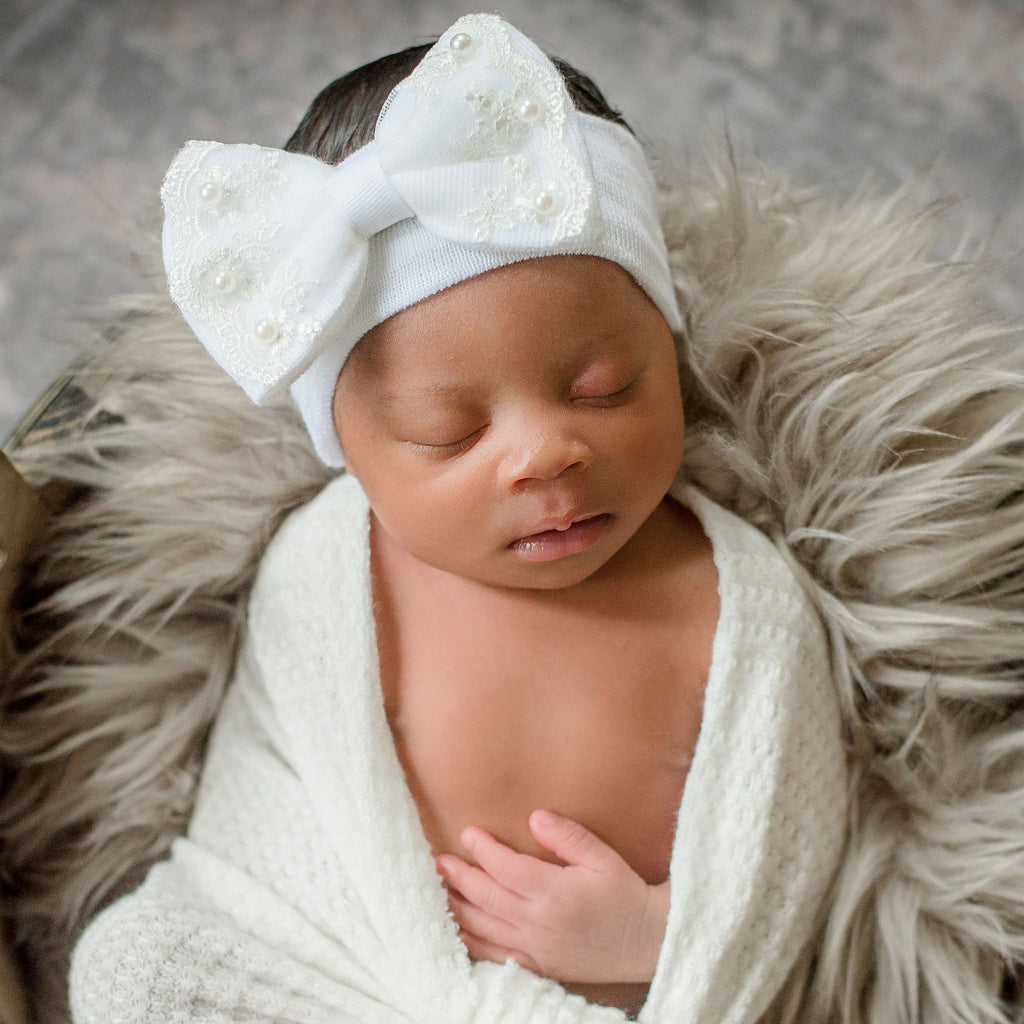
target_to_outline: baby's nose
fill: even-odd
[[[506,463],[510,483],[514,485],[530,481],[543,481],[555,479],[575,468],[582,468],[589,464],[591,457],[590,449],[583,439],[571,432],[554,425],[549,425],[511,443]]]

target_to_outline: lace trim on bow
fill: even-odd
[[[278,151],[247,145],[248,159],[231,169],[206,158],[223,147],[219,142],[188,142],[168,173],[161,194],[167,216],[174,219],[177,234],[167,262],[170,291],[179,306],[214,331],[222,346],[221,362],[267,388],[273,385],[292,367],[295,352],[310,349],[324,324],[306,314],[306,299],[320,282],[302,278],[298,259],[281,259],[274,243],[284,224],[268,217],[265,211],[278,208],[277,199],[286,181]]]
[[[522,223],[551,226],[549,241],[552,245],[582,232],[588,220],[592,189],[591,175],[567,144],[567,116],[573,108],[559,71],[542,54],[526,55],[513,48],[507,24],[490,15],[468,15],[459,19],[427,54],[406,82],[429,102],[438,100],[443,86],[473,63],[504,73],[510,81],[504,90],[471,83],[464,97],[476,116],[474,126],[466,138],[450,137],[451,146],[467,161],[501,160],[504,181],[496,187],[472,187],[476,205],[463,209],[461,217],[476,227],[475,242],[489,241],[496,228],[511,229]]]

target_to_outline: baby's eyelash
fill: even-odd
[[[585,395],[577,396],[576,400],[593,404],[610,403],[617,399],[626,397],[637,385],[640,379],[640,374],[624,386],[614,391],[599,395]]]
[[[433,444],[408,440],[406,444],[415,450],[435,454],[457,454],[461,450],[469,447],[471,443],[481,431],[482,426],[460,439],[450,442]]]

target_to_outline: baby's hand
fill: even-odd
[[[460,935],[473,959],[501,962],[511,959],[535,973],[564,982],[649,982],[653,976],[667,924],[669,885],[648,886],[618,854],[580,824],[546,811],[535,811],[530,818],[530,830],[539,843],[567,863],[563,867],[510,849],[479,828],[466,828],[461,840],[480,867],[449,854],[438,857],[437,866],[449,889],[449,904],[461,930]]]

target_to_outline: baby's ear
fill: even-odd
[[[335,428],[341,450],[343,462],[337,467],[347,474],[360,480],[360,474],[349,456],[336,421],[335,422]]]
[[[342,452],[344,469],[353,475],[357,476],[352,468],[342,435],[341,395],[343,390],[341,384],[344,366],[336,382],[332,400],[332,416],[335,434]]]

